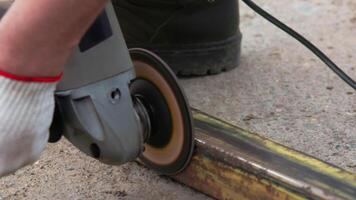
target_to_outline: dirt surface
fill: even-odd
[[[225,119],[245,128],[265,135],[284,144],[320,158],[349,170],[356,172],[356,93],[341,81],[315,57],[288,36],[272,26],[241,4],[241,26],[244,37],[241,65],[238,69],[220,75],[203,78],[187,79],[182,81],[192,105],[202,110]],[[158,176],[153,172],[134,163],[130,163],[120,167],[107,166],[85,156],[65,141],[49,146],[37,163],[0,180],[0,193],[2,199],[180,199],[209,199],[207,197],[168,179]],[[356,2],[352,0],[337,1],[333,0],[321,1],[317,0],[265,1],[257,0],[262,6],[301,32],[320,47],[347,72],[356,78],[356,11]]]

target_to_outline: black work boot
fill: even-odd
[[[237,67],[239,63],[241,40],[241,34],[239,28],[239,12],[237,0],[113,0],[113,4],[117,13],[127,44],[129,48],[138,47],[147,49],[152,51],[159,55],[162,59],[168,63],[176,74],[185,76],[196,75],[216,74]]]

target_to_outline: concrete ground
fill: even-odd
[[[191,101],[192,106],[225,119],[237,125],[262,134],[283,144],[312,155],[356,173],[356,93],[336,77],[330,70],[308,51],[288,36],[252,12],[245,6],[241,4],[241,27],[244,35],[242,51],[241,65],[238,69],[220,75],[203,78],[186,79],[181,81]],[[34,165],[21,170],[14,175],[0,179],[0,192],[3,199],[166,199],[209,199],[207,197],[168,179],[158,176],[153,172],[134,163],[130,163],[120,167],[105,166],[83,155],[64,140],[58,144],[48,146],[40,161]],[[337,1],[333,0],[301,0],[279,1],[275,0],[265,1],[256,1],[276,16],[301,32],[322,49],[338,64],[355,79],[356,75],[356,2],[352,0]]]

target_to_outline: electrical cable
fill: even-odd
[[[336,74],[344,81],[349,85],[355,90],[356,90],[356,84],[354,80],[350,77],[343,71],[329,58],[319,49],[313,44],[300,34],[295,31],[291,28],[267,12],[250,0],[242,0],[244,3],[257,13],[270,22],[297,40],[316,55],[318,57]]]

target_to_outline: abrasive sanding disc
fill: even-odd
[[[147,106],[151,113],[152,130],[150,136],[145,146],[145,150],[140,157],[140,161],[150,168],[155,170],[162,174],[171,175],[178,173],[186,167],[190,160],[192,155],[194,144],[194,140],[192,119],[189,105],[183,91],[180,87],[174,74],[163,61],[151,52],[141,49],[131,49],[130,52],[133,62],[137,78],[131,85],[131,91],[132,95],[136,95],[142,97],[144,101],[148,102]]]

